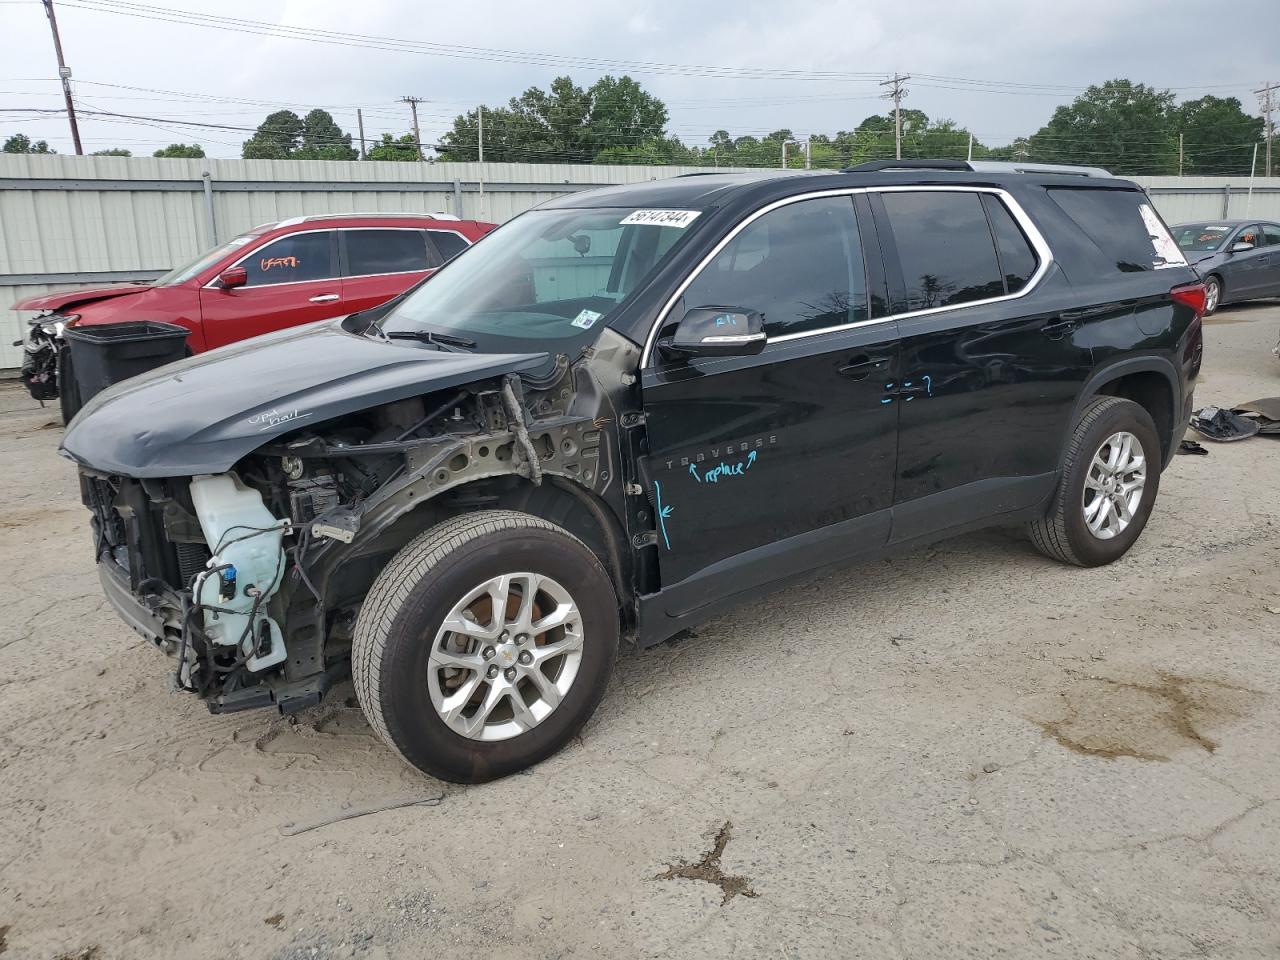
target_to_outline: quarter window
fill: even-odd
[[[443,262],[449,260],[467,248],[468,244],[459,234],[446,231],[427,231],[428,235],[434,243]]]
[[[332,232],[322,231],[286,236],[266,245],[247,258],[241,265],[247,269],[247,286],[260,286],[327,279],[336,276],[332,268],[331,245]]]
[[[347,276],[352,277],[420,271],[425,271],[436,265],[427,245],[423,232],[418,230],[369,229],[346,231]]]
[[[757,311],[763,315],[765,333],[774,336],[818,330],[868,319],[869,315],[864,263],[852,201],[848,196],[802,201],[785,205],[753,221],[707,264],[684,293],[685,310],[705,306],[727,306]]]
[[[1004,295],[1005,289],[994,243],[980,194],[975,192],[886,192],[881,195],[896,245],[906,291],[906,311],[912,311],[957,305]]]
[[[983,200],[996,242],[998,258],[1007,293],[1015,293],[1024,288],[1034,273],[1038,263],[1036,254],[1021,229],[1004,203],[995,195],[983,194]]]

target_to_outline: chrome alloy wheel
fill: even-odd
[[[1124,532],[1132,521],[1141,502],[1146,481],[1147,463],[1141,441],[1132,433],[1120,431],[1107,438],[1094,455],[1085,481],[1082,500],[1083,514],[1090,533],[1098,539],[1109,540]]]
[[[1206,291],[1206,303],[1204,313],[1211,314],[1217,309],[1220,298],[1220,285],[1217,280],[1211,278],[1205,283]]]
[[[527,732],[549,717],[569,692],[581,664],[583,644],[582,616],[570,593],[557,581],[539,574],[524,572],[497,576],[471,589],[446,616],[433,641],[428,664],[428,687],[433,706],[450,729],[466,738],[484,741],[505,740]]]

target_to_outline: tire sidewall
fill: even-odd
[[[500,777],[536,763],[560,749],[590,717],[605,691],[617,651],[619,630],[616,598],[607,574],[589,550],[565,534],[538,528],[515,528],[488,533],[466,543],[428,571],[414,584],[392,623],[379,669],[380,710],[394,744],[411,764],[454,782],[479,782]],[[459,599],[485,581],[497,575],[528,571],[550,576],[568,590],[582,615],[584,640],[581,663],[571,689],[549,717],[528,732],[506,740],[490,742],[468,739],[450,729],[432,705],[427,681],[429,656],[440,624]]]
[[[1104,565],[1118,559],[1130,549],[1145,528],[1157,497],[1163,460],[1155,425],[1147,411],[1135,403],[1128,401],[1109,410],[1088,427],[1080,439],[1079,452],[1063,481],[1065,485],[1062,503],[1068,539],[1074,552],[1086,566]],[[1127,431],[1137,437],[1142,446],[1147,466],[1147,475],[1142,499],[1131,523],[1120,535],[1109,540],[1098,539],[1090,532],[1083,514],[1083,494],[1085,482],[1094,456],[1107,438],[1119,431]]]

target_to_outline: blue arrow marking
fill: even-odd
[[[671,516],[673,509],[671,506],[664,506],[662,502],[659,482],[655,480],[654,484],[658,518],[661,533],[667,549],[671,549],[670,543],[665,524],[665,520]]]

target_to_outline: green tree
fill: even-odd
[[[398,138],[393,138],[390,133],[383,133],[380,140],[372,145],[367,152],[367,159],[374,161],[419,161],[419,155],[413,134],[407,133]]]
[[[323,109],[312,109],[303,120],[301,145],[291,156],[296,159],[357,160],[358,152],[352,145],[352,136],[342,130],[331,115]]]
[[[200,144],[181,144],[175,143],[154,152],[153,156],[160,158],[203,158],[207,155]]]
[[[1177,171],[1177,137],[1174,125],[1174,96],[1172,92],[1158,90],[1123,78],[1092,86],[1069,105],[1058,107],[1047,124],[1030,138],[1030,160],[1102,166],[1118,174],[1174,175]]]
[[[280,110],[272,113],[260,124],[253,135],[243,144],[242,157],[246,159],[287,159],[302,146],[304,127],[302,119],[291,110]]]
[[[1250,170],[1254,146],[1263,137],[1264,123],[1261,117],[1248,116],[1237,98],[1206,97],[1182,103],[1174,109],[1173,121],[1175,132],[1183,135],[1183,173],[1187,175],[1247,175]]]
[[[0,152],[14,154],[52,154],[57,152],[49,148],[48,142],[42,140],[33,142],[27,135],[19,133],[11,136],[5,140]]]
[[[669,154],[673,148],[665,134],[666,107],[629,77],[604,76],[588,89],[577,87],[568,76],[555,78],[547,91],[533,86],[501,108],[484,107],[484,159],[496,161],[537,161],[590,162],[606,152],[617,162],[619,158]],[[451,130],[443,136],[439,155],[444,160],[467,161],[478,159],[479,109],[456,117]]]
[[[131,151],[121,148],[110,148],[92,152],[90,155],[95,156],[109,156],[128,157],[132,156]]]

